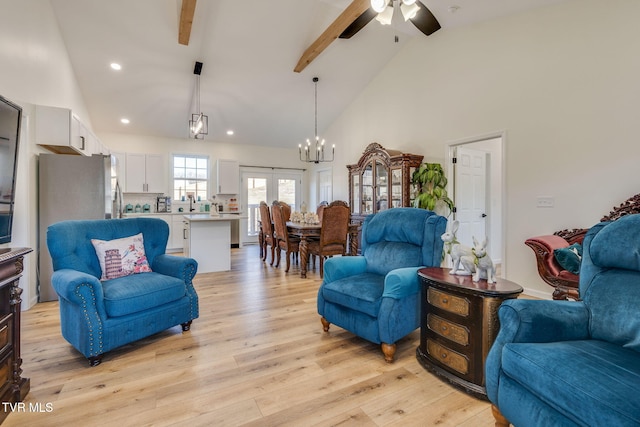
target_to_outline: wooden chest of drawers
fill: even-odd
[[[477,397],[486,399],[484,375],[484,363],[489,349],[496,337],[499,327],[496,311],[504,299],[515,298],[523,291],[520,286],[510,281],[499,279],[493,284],[488,284],[485,279],[475,284],[469,276],[450,275],[448,269],[436,268],[424,268],[419,271],[421,286],[421,336],[420,345],[417,350],[417,358],[426,369],[446,379]]]
[[[0,424],[10,414],[10,406],[3,403],[14,404],[23,400],[29,391],[30,385],[29,378],[22,378],[22,360],[20,356],[20,317],[22,289],[18,286],[23,268],[23,256],[32,250],[28,248],[1,248],[0,253],[0,400],[3,404],[0,413]]]

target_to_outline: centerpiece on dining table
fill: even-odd
[[[317,214],[312,212],[304,212],[292,211],[291,214],[290,219],[292,222],[308,224],[320,224],[319,218]]]

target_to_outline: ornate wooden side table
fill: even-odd
[[[517,297],[523,291],[522,287],[513,282],[497,278],[495,283],[489,285],[485,279],[475,284],[470,276],[449,275],[449,269],[437,268],[422,268],[418,273],[421,283],[421,335],[420,344],[416,351],[417,358],[423,367],[477,397],[486,399],[484,368],[486,357],[499,329],[497,310],[504,300]]]

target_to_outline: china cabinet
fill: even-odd
[[[408,207],[412,205],[414,194],[411,187],[411,178],[414,171],[421,163],[424,156],[406,153],[396,150],[389,150],[377,143],[370,143],[357,163],[347,166],[349,173],[349,196],[352,222],[362,222],[365,216],[385,209],[397,207]]]

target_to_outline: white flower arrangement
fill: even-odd
[[[294,211],[293,210],[289,219],[293,222],[309,224],[319,224],[319,218],[317,214],[312,212],[307,212],[305,213]]]

